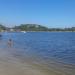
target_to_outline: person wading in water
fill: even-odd
[[[12,47],[13,43],[12,39],[9,39],[8,42],[8,46],[11,47]]]

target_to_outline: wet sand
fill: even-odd
[[[65,63],[65,65],[58,63],[57,63],[53,61],[50,62],[48,67],[48,65],[45,64],[47,63],[41,63],[43,62],[37,63],[38,62],[34,63],[31,63],[29,59],[29,61],[26,60],[25,62],[25,60],[23,61],[18,58],[14,57],[15,56],[11,53],[13,49],[9,48],[1,49],[0,47],[0,75],[75,75],[75,66],[71,65],[66,65]]]

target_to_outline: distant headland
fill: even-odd
[[[46,31],[51,32],[75,32],[75,27],[67,28],[49,28],[45,26],[36,24],[22,24],[18,26],[15,26],[11,28],[5,26],[1,24],[0,25],[0,32],[9,31],[13,31],[11,32],[18,31],[30,31],[34,32],[39,31],[44,31],[48,32]]]

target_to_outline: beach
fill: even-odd
[[[9,53],[7,49],[3,50],[5,49],[0,49],[0,75],[46,75],[46,74],[39,70],[34,67],[30,64],[20,62],[18,59],[14,58],[13,57],[10,53],[10,50]]]
[[[53,63],[53,62],[52,60],[50,64],[48,64],[52,67],[47,67],[46,64],[40,64],[42,63],[38,64],[35,64],[31,62],[26,60],[27,61],[23,61],[15,57],[13,57],[15,56],[11,53],[14,48],[13,49],[11,48],[2,49],[4,48],[0,49],[0,75],[74,75],[75,73],[75,69],[73,65],[73,67],[71,66],[66,65],[64,66],[60,64],[56,63],[57,64]]]

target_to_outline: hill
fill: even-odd
[[[15,29],[20,29],[22,31],[46,31],[50,30],[46,27],[41,25],[33,24],[22,24],[19,26],[15,26],[14,29],[17,30]]]

